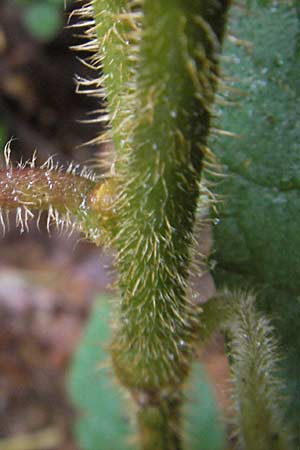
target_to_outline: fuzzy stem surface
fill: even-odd
[[[283,386],[279,376],[279,368],[281,363],[278,346],[273,334],[273,330],[266,318],[255,309],[255,295],[250,292],[231,292],[226,291],[219,297],[219,302],[215,302],[218,312],[223,319],[222,327],[228,337],[229,358],[231,362],[232,376],[236,414],[236,427],[241,448],[247,450],[289,450],[293,448],[291,431],[285,423],[284,416],[285,400],[283,394],[285,386]]]
[[[199,4],[191,1],[175,0],[167,2],[145,0],[142,4],[142,19],[138,71],[135,75],[136,83],[134,98],[130,97],[134,119],[127,141],[126,152],[119,159],[119,174],[120,192],[116,245],[119,251],[118,266],[120,274],[119,283],[122,295],[118,328],[112,348],[115,369],[122,383],[128,387],[146,389],[162,389],[171,385],[180,385],[188,373],[198,319],[197,308],[191,303],[186,294],[193,230],[199,192],[199,181],[210,122],[211,108],[216,87],[218,70],[218,60],[228,2],[203,1]]]
[[[138,406],[137,415],[137,420],[140,443],[141,450],[153,450],[151,449],[162,450],[166,449],[173,450],[182,450],[182,440],[181,431],[182,427],[181,420],[181,413],[182,399],[179,393],[174,392],[167,398],[162,398],[158,399],[154,396],[145,393],[141,394],[135,399]]]
[[[38,222],[42,211],[48,212],[47,228],[52,221],[63,229],[76,226],[97,244],[105,242],[104,235],[108,234],[110,226],[114,219],[114,214],[112,204],[115,197],[115,184],[113,179],[109,179],[98,182],[90,177],[75,173],[76,169],[72,169],[74,173],[63,172],[61,168],[52,166],[49,162],[48,167],[13,167],[9,163],[5,169],[0,169],[0,222],[5,233],[8,211],[17,210],[16,222],[23,232],[28,229],[28,221],[33,218],[38,210]]]
[[[97,48],[94,64],[96,69],[101,68],[104,75],[99,78],[98,84],[103,91],[103,96],[107,103],[108,120],[109,126],[112,130],[100,138],[100,140],[112,139],[117,151],[121,152],[127,139],[128,129],[126,125],[131,119],[132,112],[129,107],[128,102],[128,97],[134,89],[134,85],[132,80],[134,68],[136,61],[136,54],[139,31],[140,11],[134,7],[137,2],[125,0],[94,0],[92,4],[97,42],[96,46]]]
[[[68,209],[75,213],[86,201],[88,196],[95,188],[97,182],[59,171],[49,171],[38,168],[9,168],[0,171],[0,206],[9,209],[13,209],[23,205],[36,209],[47,210],[51,204],[56,209],[60,211],[65,211]]]
[[[218,79],[218,58],[223,37],[229,0],[171,0],[167,2],[159,0],[125,1],[93,0],[97,34],[101,53],[101,61],[112,136],[117,151],[116,176],[118,188],[117,217],[113,241],[118,253],[117,262],[121,299],[116,316],[114,337],[111,346],[112,359],[116,375],[121,384],[129,389],[133,396],[157,399],[155,405],[148,404],[138,410],[141,448],[168,450],[181,448],[180,424],[181,418],[181,401],[174,406],[173,399],[181,393],[182,386],[189,372],[197,334],[199,311],[187,295],[187,288],[201,173],[210,124],[211,110]],[[174,433],[174,424],[178,424],[178,432]]]

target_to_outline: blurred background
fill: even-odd
[[[69,239],[60,236],[53,227],[50,238],[42,223],[40,232],[33,223],[30,227],[30,232],[22,235],[13,225],[0,242],[0,450],[10,450],[75,449],[79,448],[72,431],[74,422],[78,415],[67,393],[65,379],[71,361],[89,316],[91,306],[96,298],[110,289],[111,277],[109,269],[111,258],[100,249],[82,240],[75,234]],[[96,132],[94,126],[78,123],[86,118],[86,114],[97,106],[94,99],[75,94],[75,74],[85,77],[91,76],[89,69],[80,63],[75,52],[69,48],[82,41],[72,29],[64,27],[75,4],[69,0],[64,7],[63,0],[0,0],[0,158],[3,158],[3,147],[11,137],[12,159],[16,161],[31,159],[33,151],[37,149],[38,163],[42,163],[52,154],[60,162],[76,161],[82,163],[92,159],[102,150],[96,146],[82,147],[82,144],[92,139]],[[217,394],[222,404],[227,401],[223,388],[227,378],[227,368],[221,345],[217,341],[202,357],[212,377],[216,379],[219,387]],[[212,289],[209,277],[204,285],[208,296]]]
[[[107,289],[109,278],[106,268],[110,263],[110,258],[75,234],[69,239],[59,236],[54,227],[50,238],[42,224],[40,233],[33,223],[30,227],[30,233],[22,235],[12,226],[0,243],[0,449],[18,448],[18,441],[6,440],[12,437],[18,437],[22,448],[76,448],[71,431],[75,411],[65,393],[64,376],[90,310],[90,305],[96,294]],[[12,138],[12,159],[17,161],[29,159],[36,148],[38,152],[38,163],[42,163],[52,154],[59,162],[66,163],[73,160],[81,162],[91,159],[100,149],[96,147],[79,147],[85,142],[93,138],[95,133],[93,127],[77,123],[86,118],[86,113],[95,107],[93,100],[75,93],[74,75],[89,76],[88,69],[79,62],[76,53],[68,48],[81,42],[72,30],[65,27],[70,13],[74,6],[69,3],[64,6],[63,0],[0,0],[0,151],[2,159],[4,144]]]

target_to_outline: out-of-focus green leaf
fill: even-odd
[[[214,228],[217,266],[215,274],[219,284],[239,284],[258,287],[261,307],[272,316],[286,358],[285,379],[291,394],[290,416],[295,422],[295,428],[299,436],[300,392],[300,196],[300,75],[299,24],[293,2],[273,1],[266,7],[253,0],[247,9],[235,10],[231,22],[231,32],[240,39],[250,41],[246,46],[227,46],[227,53],[233,54],[233,62],[226,65],[226,73],[240,80],[238,85],[244,94],[238,99],[238,106],[221,111],[221,128],[237,133],[240,137],[236,139],[226,138],[218,145],[217,152],[228,176],[218,184],[218,193],[223,198],[220,210],[220,223]]]
[[[62,7],[66,4],[64,3],[70,3],[71,0],[43,0],[43,3],[46,4],[46,3],[51,4],[57,5]],[[40,0],[14,0],[16,4],[24,5],[28,5],[36,3],[41,3]]]
[[[104,368],[108,360],[108,355],[105,350],[105,346],[108,342],[110,335],[109,325],[110,313],[109,299],[105,297],[100,297],[94,307],[83,338],[74,360],[69,377],[69,387],[72,398],[79,411],[79,416],[75,431],[80,444],[83,450],[115,450],[120,449],[125,450],[130,449],[129,440],[131,432],[128,420],[128,408],[124,407],[120,390],[114,379],[111,368]]]
[[[48,0],[48,2],[62,7],[67,3],[67,4],[70,3],[70,0]]]
[[[62,27],[63,23],[62,8],[59,8],[56,2],[39,2],[37,3],[33,3],[27,6],[24,10],[24,22],[26,26],[32,35],[39,40],[43,40],[47,41],[53,39]]]
[[[223,450],[225,447],[225,430],[220,418],[213,390],[203,369],[199,364],[194,364],[191,376],[186,393],[187,401],[184,408],[185,413],[184,415],[185,427],[184,434],[187,440],[187,446],[188,450]]]

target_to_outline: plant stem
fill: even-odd
[[[150,449],[162,450],[166,449],[173,450],[182,450],[181,433],[181,412],[182,400],[179,394],[173,392],[169,397],[163,398],[156,398],[153,393],[149,394],[145,392],[135,396],[135,401],[138,406],[137,413],[137,421],[140,440],[140,448],[143,450],[152,450]]]
[[[118,252],[119,285],[121,293],[121,300],[117,313],[114,338],[111,347],[113,363],[118,380],[131,391],[134,398],[146,396],[149,400],[144,407],[138,407],[138,421],[142,448],[168,450],[181,448],[180,421],[181,400],[174,403],[174,398],[180,398],[182,386],[189,372],[197,334],[199,311],[187,296],[187,287],[200,180],[211,116],[211,110],[218,79],[218,57],[223,36],[229,0],[204,0],[197,2],[190,0],[170,0],[116,1],[94,0],[93,4],[100,49],[110,120],[111,132],[117,151],[116,176],[119,191],[114,243]],[[178,431],[174,431],[174,424],[178,425]]]
[[[111,179],[96,181],[91,173],[86,169],[78,170],[77,166],[70,165],[65,171],[50,159],[41,167],[35,167],[35,159],[17,167],[12,166],[9,159],[9,149],[7,145],[6,150],[6,169],[0,169],[0,223],[5,233],[7,223],[8,211],[16,209],[16,222],[22,232],[28,229],[28,221],[34,217],[36,211],[38,211],[38,222],[42,211],[48,212],[47,227],[53,222],[62,229],[66,229],[76,227],[97,244],[107,242],[109,231],[114,220],[113,204],[116,193],[115,181]]]
[[[228,338],[229,358],[231,362],[233,389],[236,412],[236,426],[241,448],[247,450],[287,450],[292,448],[292,436],[284,420],[285,399],[281,393],[285,390],[279,375],[281,362],[277,343],[273,335],[274,331],[265,317],[255,309],[255,296],[250,292],[233,292],[225,291],[212,303],[216,308],[216,312],[221,318],[221,326]]]
[[[70,174],[67,174],[60,171],[48,171],[41,168],[10,168],[6,170],[0,170],[0,203],[2,208],[13,209],[25,205],[33,209],[48,210],[50,204],[51,206],[60,212],[65,212],[68,210],[75,213],[78,209],[86,200],[89,194],[95,189],[96,183],[94,181]]]
[[[109,140],[113,142],[117,151],[121,153],[129,133],[127,125],[131,118],[131,112],[129,107],[128,98],[133,88],[132,80],[136,58],[135,51],[139,33],[139,13],[135,7],[135,1],[121,0],[93,0],[80,9],[79,13],[83,20],[83,27],[86,22],[88,26],[86,32],[88,39],[87,43],[79,46],[79,50],[88,50],[93,52],[91,63],[99,76],[92,80],[80,80],[79,85],[90,94],[102,98],[107,105],[99,114],[99,121],[105,122],[109,125],[107,131],[99,136],[94,140],[101,142]],[[89,25],[92,16],[93,24]]]
[[[112,350],[116,371],[123,384],[133,388],[152,389],[180,385],[188,373],[198,315],[195,307],[186,296],[193,228],[199,192],[199,181],[210,120],[210,111],[217,79],[217,63],[220,44],[218,37],[222,35],[220,23],[224,24],[224,13],[228,4],[205,1],[200,7],[189,1],[174,0],[167,3],[156,0],[144,0],[143,5],[142,33],[139,56],[139,71],[136,75],[134,122],[127,144],[126,155],[121,155],[119,174],[121,192],[118,215],[118,232],[116,242],[119,252],[119,283],[122,295],[118,328]]]

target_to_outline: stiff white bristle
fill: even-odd
[[[96,182],[98,178],[96,173],[90,167],[82,166],[77,162],[72,162],[66,167],[55,160],[54,156],[50,156],[42,165],[37,166],[37,151],[34,151],[32,157],[25,162],[21,160],[15,167],[21,171],[15,176],[21,176],[22,170],[31,169],[42,170],[46,176],[50,176],[50,172],[65,172],[66,174],[82,178],[91,181]],[[61,233],[67,232],[72,234],[75,229],[84,232],[84,225],[80,219],[72,214],[65,206],[63,212],[59,211],[50,204],[47,211],[46,227],[49,234],[53,224],[57,227]],[[15,224],[22,234],[29,229],[29,224],[32,220],[36,220],[37,227],[40,231],[40,220],[43,211],[39,209],[39,198],[32,201],[27,201],[24,194],[21,202],[15,209]],[[11,158],[11,145],[12,139],[5,145],[4,152],[4,167],[6,174],[8,185],[11,181],[14,183],[13,171],[14,167]],[[9,229],[9,222],[11,207],[2,206],[0,209],[0,227],[4,236]],[[15,189],[12,185],[12,190]]]
[[[8,141],[4,148],[4,154],[5,166],[7,169],[11,168],[11,145],[12,139]]]

